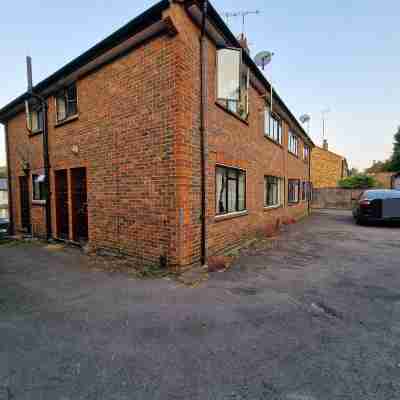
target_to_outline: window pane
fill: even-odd
[[[241,54],[241,49],[222,49],[217,52],[217,64],[218,73],[217,71],[218,87],[218,97],[219,99],[240,101],[240,76]]]
[[[42,110],[41,110],[37,112],[38,124],[38,130],[43,130],[43,114]]]
[[[227,209],[226,204],[226,180],[225,169],[217,167],[216,174],[216,206],[217,214],[221,214],[226,213]]]
[[[228,180],[228,212],[233,212],[237,211],[237,204],[236,199],[237,201],[237,180],[229,179]]]
[[[270,133],[270,112],[269,108],[266,108],[264,114],[264,131],[266,135],[269,135]]]
[[[37,131],[39,128],[38,114],[37,111],[33,111],[32,114],[32,131]]]
[[[231,112],[237,113],[238,109],[238,103],[239,102],[235,101],[228,100],[227,102],[227,106],[228,110],[233,111]]]
[[[245,186],[245,174],[242,172],[240,172],[239,175],[239,192],[238,207],[238,211],[242,211],[245,210],[246,207],[245,202],[245,195],[246,191]]]
[[[60,96],[58,96],[56,101],[57,105],[57,117],[58,121],[61,121],[65,119],[67,115],[66,105],[66,101],[64,96],[63,94]]]

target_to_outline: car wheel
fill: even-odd
[[[362,218],[357,216],[355,219],[356,224],[361,226],[366,224],[365,220]]]

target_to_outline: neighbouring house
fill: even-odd
[[[310,204],[310,157],[314,144],[279,95],[274,90],[271,108],[270,84],[210,3],[202,25],[203,1],[163,0],[34,87],[34,92],[46,99],[48,112],[38,104],[29,104],[29,112],[25,113],[24,102],[31,97],[25,93],[0,110],[0,121],[5,125],[11,185],[11,225],[14,232],[27,231],[36,236],[45,236],[50,231],[52,237],[87,244],[92,250],[107,249],[129,255],[142,262],[180,268],[207,261],[207,257],[222,252],[254,234],[267,231],[279,222],[292,221],[308,214]],[[46,151],[42,140],[48,137],[49,176],[43,163]],[[47,193],[47,176],[49,177],[50,197]]]
[[[315,146],[312,152],[311,159],[311,181],[314,188],[334,188],[338,187],[338,181],[349,176],[349,167],[346,158],[329,150],[328,145],[328,141],[325,139],[322,147]]]
[[[387,189],[391,189],[394,183],[393,178],[396,174],[392,172],[380,172],[378,173],[368,173],[368,176],[370,176],[374,178],[376,182],[378,187],[384,188]]]
[[[4,219],[8,218],[8,183],[7,179],[4,179],[0,178],[0,219]]]

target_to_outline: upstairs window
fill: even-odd
[[[32,175],[32,185],[33,191],[32,189],[33,200],[36,201],[42,201],[46,200],[45,189],[45,176],[43,175]]]
[[[56,96],[57,122],[61,122],[73,116],[77,115],[78,111],[77,104],[77,91],[76,86],[77,85],[73,84],[59,91]]]
[[[305,161],[308,161],[310,156],[310,150],[309,146],[305,145],[304,144],[303,153],[303,157]]]
[[[38,104],[33,103],[35,102],[30,101],[25,103],[26,110],[27,126],[28,130],[32,133],[37,133],[43,131],[44,121],[44,115],[42,107]]]
[[[297,156],[299,155],[299,140],[296,134],[295,134],[291,131],[289,131],[288,144],[288,151]]]
[[[216,167],[216,215],[222,215],[230,213],[244,211],[246,208],[246,173],[239,169],[223,167]]]
[[[40,108],[40,110],[36,110],[31,112],[31,131],[34,133],[41,132],[43,129],[43,112]]]
[[[296,179],[289,179],[288,182],[288,202],[293,204],[294,203],[298,203],[299,201],[300,181]]]
[[[242,49],[230,48],[225,48],[217,51],[217,101],[230,111],[245,119],[247,118],[249,111],[249,97],[248,93],[249,89],[249,68],[243,63],[242,56]]]
[[[264,179],[265,183],[264,200],[264,207],[277,207],[282,205],[282,194],[283,182],[282,178],[271,176],[266,176]]]
[[[280,144],[282,144],[282,123],[280,119],[273,114],[271,113],[269,108],[266,108],[265,112],[264,131],[265,135],[270,138],[276,142]]]

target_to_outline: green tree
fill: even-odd
[[[3,178],[7,178],[7,168],[5,167],[0,166],[0,179]]]
[[[391,159],[387,159],[389,160],[382,161],[378,161],[373,163],[373,165],[365,170],[365,173],[376,173],[387,172],[391,171]]]
[[[394,143],[393,154],[391,160],[391,165],[390,167],[391,171],[396,172],[400,172],[400,125],[397,130],[397,132],[394,137]]]
[[[377,187],[377,183],[375,179],[373,177],[362,174],[358,174],[358,175],[351,176],[343,179],[338,182],[339,187],[349,189],[366,189],[370,188]]]

